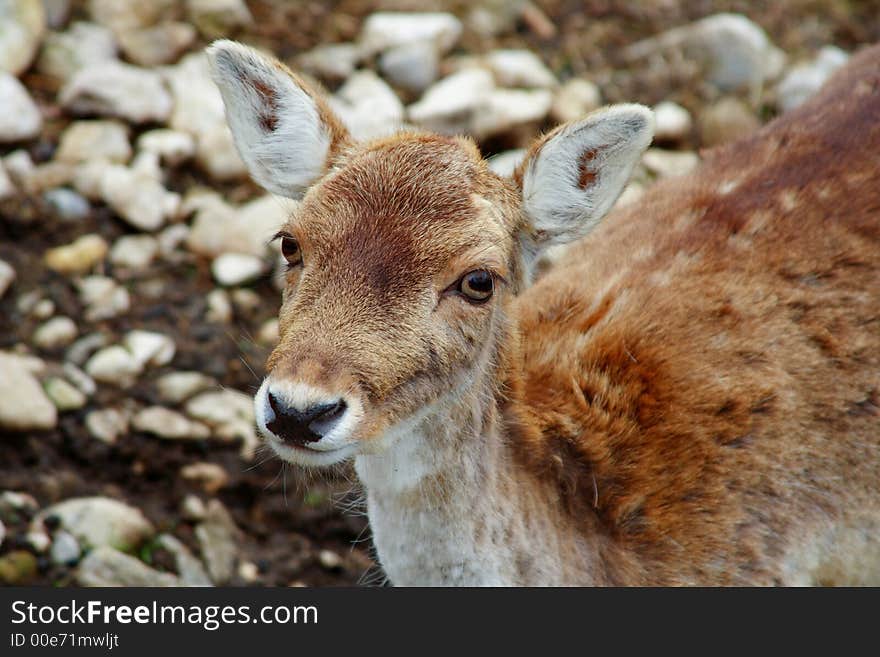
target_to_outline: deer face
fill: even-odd
[[[209,54],[237,147],[254,178],[272,192],[302,201],[277,237],[288,267],[280,317],[280,342],[269,358],[267,376],[255,398],[257,425],[271,447],[283,458],[305,465],[328,465],[359,454],[381,452],[434,410],[476,382],[491,377],[497,345],[509,331],[509,300],[527,282],[530,263],[544,245],[563,243],[586,234],[610,208],[651,136],[650,113],[639,106],[619,106],[558,129],[537,142],[512,181],[491,174],[472,141],[410,132],[363,144],[355,144],[321,97],[278,62],[237,44],[222,40],[211,47]]]

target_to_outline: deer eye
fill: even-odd
[[[302,264],[302,254],[300,246],[296,239],[288,236],[282,236],[281,241],[281,251],[289,266],[296,266]]]
[[[458,291],[469,301],[473,303],[482,303],[488,300],[492,296],[494,289],[494,277],[488,270],[475,270],[466,274],[459,280],[458,287]]]

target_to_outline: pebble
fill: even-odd
[[[50,32],[46,38],[37,63],[37,69],[42,73],[66,81],[81,69],[116,59],[116,43],[113,34],[105,27],[90,22],[74,22],[66,32]]]
[[[818,91],[831,76],[837,70],[847,62],[849,57],[847,53],[835,46],[824,46],[812,61],[793,66],[778,85],[776,91],[776,103],[781,112],[789,111],[803,103]]]
[[[246,583],[251,584],[255,583],[259,578],[259,568],[255,563],[248,561],[244,561],[239,564],[238,573],[239,578]]]
[[[200,521],[204,519],[207,513],[207,509],[202,499],[197,496],[192,494],[187,494],[181,502],[181,514],[184,519],[191,521]]]
[[[511,89],[496,89],[488,95],[473,116],[469,132],[478,139],[482,139],[505,132],[517,126],[540,122],[548,115],[552,102],[552,95],[550,91],[542,89],[529,90]]]
[[[131,424],[132,428],[138,431],[151,434],[161,438],[172,440],[180,440],[185,439],[200,440],[210,438],[211,430],[203,424],[192,421],[185,416],[175,411],[159,406],[151,406],[137,412],[132,419]]]
[[[247,288],[238,288],[231,291],[230,296],[237,313],[244,316],[249,316],[258,311],[263,302],[261,297],[251,289]]]
[[[188,399],[197,393],[217,386],[216,380],[198,371],[178,371],[161,376],[156,382],[157,389],[160,397],[163,401],[174,404],[180,403]]]
[[[347,43],[321,45],[299,56],[297,60],[297,68],[307,73],[332,81],[345,80],[353,74],[358,63],[363,56],[358,45]]]
[[[37,52],[46,29],[46,14],[41,0],[8,0],[0,4],[0,70],[18,76],[26,70]],[[4,107],[4,113],[9,108]]]
[[[9,354],[0,352],[0,428],[12,431],[44,430],[54,428],[57,423],[57,410],[44,391],[25,361]]]
[[[700,129],[702,144],[708,147],[714,146],[739,139],[752,133],[760,128],[760,121],[746,103],[735,97],[726,97],[704,108],[699,117]]]
[[[103,260],[109,248],[106,241],[99,234],[87,234],[66,245],[50,249],[44,254],[44,262],[51,269],[63,274],[85,274]]]
[[[157,537],[157,544],[172,554],[175,560],[175,566],[181,582],[184,586],[211,586],[212,583],[202,564],[180,540],[169,534],[162,534]]]
[[[191,24],[180,22],[168,22],[148,27],[125,30],[119,33],[118,38],[120,47],[127,59],[140,66],[149,67],[172,63],[193,44],[197,35],[196,30]]]
[[[276,318],[272,318],[263,323],[258,332],[257,337],[257,341],[261,344],[268,346],[275,346],[280,340],[279,322]]]
[[[12,74],[0,70],[0,106],[3,110],[0,114],[0,143],[7,143],[28,140],[38,136],[42,127],[42,117],[39,109],[22,83]],[[0,27],[0,35],[4,28]]]
[[[59,99],[62,107],[75,114],[92,114],[122,118],[132,123],[163,122],[169,118],[173,104],[171,96],[166,89],[159,73],[149,70],[114,61],[109,61],[89,65],[74,73],[61,89]]]
[[[194,532],[199,544],[202,556],[212,581],[219,586],[228,583],[235,572],[235,565],[238,558],[238,545],[240,541],[240,533],[228,511],[218,500],[212,500],[208,503],[205,519],[196,526]]]
[[[68,350],[65,357],[66,361],[71,362],[79,366],[83,365],[90,355],[102,347],[107,346],[107,339],[103,334],[95,332],[86,335],[74,342]]]
[[[169,166],[176,167],[191,159],[195,153],[196,147],[194,138],[189,133],[168,129],[156,129],[144,133],[137,139],[137,148],[142,151],[153,153],[159,156],[160,160]]]
[[[154,527],[138,508],[107,497],[95,496],[68,499],[44,509],[32,520],[31,531],[38,532],[45,529],[46,518],[55,517],[60,523],[60,527],[74,536],[84,548],[95,548],[107,546],[126,551],[133,550],[154,535],[155,531]]]
[[[473,118],[494,88],[494,83],[490,73],[482,69],[466,69],[446,77],[430,87],[419,101],[409,106],[407,110],[408,118],[415,123],[428,129],[444,134],[457,134],[470,132]]]
[[[180,247],[186,242],[189,237],[191,230],[186,224],[174,224],[162,230],[158,235],[157,240],[160,254],[167,260],[179,259],[181,255],[179,252]]]
[[[138,230],[149,232],[157,231],[172,217],[178,213],[181,200],[179,195],[169,191],[149,173],[118,165],[113,165],[105,168],[100,184],[101,198],[124,220]]]
[[[21,512],[29,514],[34,513],[39,510],[39,505],[37,501],[30,493],[9,490],[0,492],[0,515],[5,517],[15,512]]]
[[[342,558],[337,553],[330,550],[325,549],[319,551],[318,560],[322,567],[327,570],[337,570],[341,568],[343,564]]]
[[[498,175],[505,177],[511,177],[517,167],[526,155],[526,149],[513,149],[492,156],[488,161],[489,168]]]
[[[206,310],[205,319],[210,322],[224,324],[231,323],[233,315],[233,308],[228,293],[222,289],[216,289],[207,294],[206,301]]]
[[[67,531],[61,530],[54,533],[49,553],[50,559],[55,565],[70,565],[74,564],[79,560],[81,553],[81,549],[79,543],[75,537]]]
[[[42,554],[49,550],[51,544],[51,540],[48,534],[43,531],[32,531],[25,534],[25,540],[32,550],[40,554]]]
[[[181,468],[180,475],[184,480],[193,481],[199,483],[204,491],[211,495],[215,494],[229,483],[229,475],[223,467],[215,463],[207,462],[200,462],[187,465]]]
[[[430,42],[442,53],[448,52],[458,41],[462,33],[462,24],[453,14],[437,12],[433,13],[378,12],[370,15],[363,24],[359,42],[366,55],[373,55],[403,45],[415,42]]]
[[[52,29],[59,29],[65,25],[70,15],[71,9],[71,0],[42,0],[46,15],[47,26]]]
[[[81,409],[87,402],[87,397],[77,388],[62,378],[52,377],[45,382],[44,386],[46,394],[60,412]]]
[[[181,585],[181,580],[173,574],[161,572],[152,568],[135,558],[110,547],[104,546],[91,551],[83,558],[75,572],[76,581],[80,586],[93,587],[173,587]]]
[[[14,550],[0,556],[0,584],[11,586],[26,584],[36,576],[38,572],[37,558],[29,552],[24,550]]]
[[[2,298],[13,283],[15,281],[16,275],[15,269],[9,264],[6,261],[0,260],[0,298]]]
[[[60,187],[44,192],[43,197],[46,202],[51,208],[57,217],[64,222],[78,222],[87,218],[91,211],[91,206],[88,200],[76,192],[66,188]]]
[[[105,120],[82,120],[72,122],[62,133],[57,151],[54,156],[54,160],[72,163],[101,159],[116,163],[125,163],[132,157],[132,150],[129,140],[127,126],[119,121],[109,119]]]
[[[436,48],[432,42],[415,42],[398,46],[383,52],[379,59],[378,66],[383,77],[393,85],[407,90],[413,93],[421,93],[438,79],[439,67],[439,56]]]
[[[120,238],[114,243],[110,251],[110,262],[115,266],[132,270],[142,270],[147,268],[158,254],[159,248],[158,240],[150,235],[128,235]]]
[[[50,319],[38,327],[34,332],[32,340],[34,345],[39,349],[49,351],[65,347],[75,340],[77,335],[77,327],[75,323],[71,318],[64,316],[57,316]]]
[[[223,253],[212,262],[211,270],[214,278],[221,286],[235,286],[251,282],[258,278],[264,273],[266,268],[263,260],[253,255],[237,253]]]
[[[94,395],[97,390],[97,386],[94,380],[90,377],[72,362],[65,362],[62,366],[62,370],[66,379],[85,395],[90,396]]]
[[[117,34],[127,30],[152,25],[177,12],[178,0],[152,0],[148,3],[141,0],[89,0],[88,7],[91,18],[96,22],[107,27]]]
[[[556,87],[558,83],[555,77],[536,54],[528,50],[514,49],[503,49],[490,52],[485,59],[487,65],[492,72],[498,85],[508,87],[541,88],[549,89]]]
[[[366,140],[394,133],[404,118],[404,107],[394,92],[384,81],[371,71],[364,71],[354,73],[328,102],[355,140]]]
[[[243,0],[186,0],[187,17],[198,28],[199,32],[207,38],[212,39],[228,35],[232,30],[252,24],[253,19],[247,6]]]
[[[246,394],[232,389],[226,389],[218,391],[204,392],[189,400],[185,406],[186,414],[211,426],[217,426],[241,423],[251,423],[255,422],[252,398]]]
[[[16,195],[17,192],[16,187],[6,170],[6,168],[0,160],[0,200],[8,199]]]
[[[647,169],[662,178],[689,174],[699,164],[699,158],[694,152],[683,152],[673,151],[656,148],[649,148],[643,156],[642,162]]]
[[[110,444],[115,443],[119,436],[127,433],[129,429],[129,415],[125,411],[109,408],[90,412],[86,417],[85,422],[86,428],[93,437],[105,443]]]
[[[227,203],[216,192],[189,194],[182,206],[182,213],[195,212],[191,230],[187,238],[187,248],[197,254],[212,257],[225,253],[245,253],[261,258],[268,253],[270,240],[290,216],[292,201],[268,194],[235,208]]]
[[[660,103],[653,108],[654,118],[654,139],[660,141],[680,141],[685,139],[690,135],[693,125],[692,117],[688,111],[682,106],[670,101],[665,101]]]
[[[116,345],[100,349],[86,362],[85,371],[97,381],[125,388],[132,386],[143,371],[143,364],[122,346]]]
[[[127,290],[111,278],[102,276],[90,276],[76,281],[76,285],[79,290],[81,300],[86,306],[85,315],[86,321],[96,321],[112,318],[126,313],[130,307],[130,296]]]
[[[591,81],[580,78],[574,78],[564,83],[555,94],[550,111],[552,119],[560,124],[580,119],[601,106],[602,102],[601,94],[598,87]]]

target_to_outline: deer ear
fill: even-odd
[[[252,177],[270,192],[298,200],[312,184],[323,175],[348,138],[348,133],[323,99],[280,62],[249,47],[227,40],[213,42],[207,51],[214,79],[221,92],[229,125],[237,148]]]
[[[626,185],[634,167],[653,138],[653,115],[649,109],[641,105],[628,104],[609,107],[592,113],[583,119],[560,126],[534,143],[513,176],[521,186],[523,206],[530,225],[528,250],[534,255],[543,248],[572,241],[587,235],[610,209]]]

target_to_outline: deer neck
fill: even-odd
[[[366,490],[369,519],[379,559],[392,583],[399,585],[547,585],[592,582],[589,572],[582,572],[589,564],[588,553],[595,550],[562,509],[557,491],[542,483],[518,464],[504,430],[501,409],[505,402],[497,390],[498,372],[489,372],[397,429],[391,447],[380,454],[358,456],[354,466]],[[503,357],[488,362],[509,361]]]

